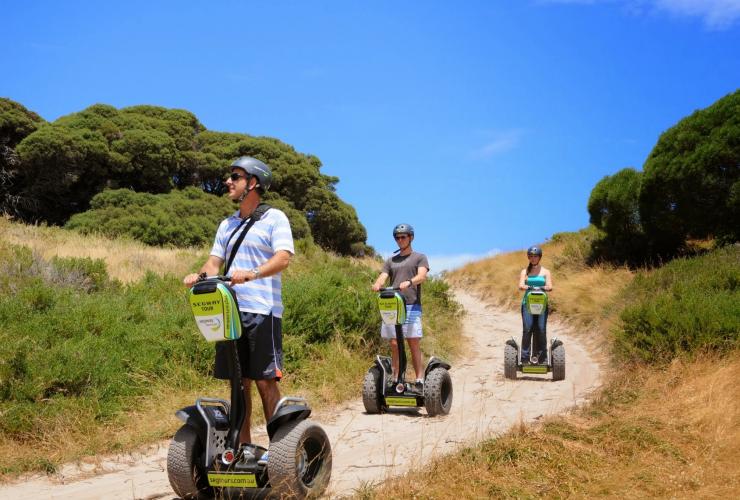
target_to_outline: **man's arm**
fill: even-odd
[[[402,291],[411,286],[418,285],[425,281],[429,270],[425,267],[419,267],[416,275],[411,279],[403,282],[398,286]]]
[[[274,275],[281,272],[288,267],[292,258],[292,254],[286,250],[279,250],[266,262],[257,267],[259,274],[257,275],[250,269],[246,270],[240,269],[235,269],[231,274],[231,280],[232,284],[237,284]]]
[[[206,262],[202,266],[199,273],[192,273],[187,275],[183,280],[184,285],[189,288],[193,286],[197,280],[200,274],[205,273],[209,276],[214,276],[218,274],[224,261],[219,257],[212,255],[210,255]]]
[[[389,274],[385,272],[381,272],[381,273],[371,287],[373,291],[378,292],[383,285],[385,283],[389,276]]]

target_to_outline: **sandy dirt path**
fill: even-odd
[[[579,336],[575,336],[563,325],[553,322],[548,325],[548,337],[558,336],[564,342],[566,351],[566,380],[552,383],[549,376],[522,376],[515,382],[503,378],[504,343],[511,336],[519,337],[521,322],[519,314],[487,306],[475,297],[458,291],[455,296],[467,312],[462,333],[466,338],[466,350],[450,371],[454,388],[453,406],[449,416],[428,418],[424,411],[394,411],[380,415],[366,415],[360,398],[335,409],[332,415],[319,411],[316,418],[328,433],[333,449],[332,481],[326,496],[334,498],[350,495],[355,489],[405,472],[438,455],[452,453],[460,447],[503,432],[521,421],[532,421],[582,403],[600,384],[602,368]],[[68,465],[54,477],[38,476],[0,488],[0,498],[29,499],[47,498],[102,499],[176,499],[166,479],[166,441],[140,454],[126,455],[104,460],[95,465]],[[255,435],[255,441],[265,444],[266,435]]]

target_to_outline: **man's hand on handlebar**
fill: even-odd
[[[193,273],[186,275],[183,280],[183,283],[185,287],[190,288],[199,280],[200,274],[196,273]]]
[[[234,270],[231,276],[231,281],[232,285],[244,283],[252,280],[255,278],[255,274],[250,270]]]

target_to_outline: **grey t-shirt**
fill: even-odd
[[[386,260],[381,271],[389,274],[392,287],[397,287],[404,281],[412,279],[418,273],[418,268],[424,267],[429,271],[429,266],[427,258],[423,253],[413,252],[407,256],[396,255]],[[417,304],[421,305],[421,289],[420,285],[414,285],[401,292],[406,301],[407,305]]]

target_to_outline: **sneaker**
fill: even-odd
[[[419,379],[417,379],[414,385],[414,389],[419,392],[423,392],[424,383],[423,380]]]

